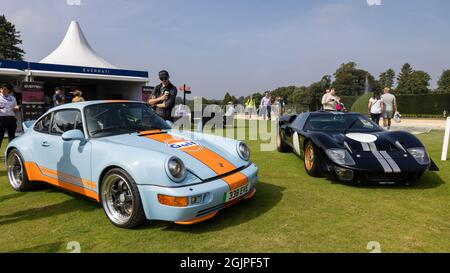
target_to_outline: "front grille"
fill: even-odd
[[[364,182],[400,182],[404,181],[410,177],[410,174],[406,173],[373,173],[369,174],[366,174],[362,175],[361,180]]]

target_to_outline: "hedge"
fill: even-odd
[[[369,94],[365,94],[358,98],[353,104],[351,108],[347,108],[350,109],[351,109],[352,112],[358,112],[364,114],[368,114],[368,104],[369,100],[373,95],[373,93],[367,93]]]
[[[445,110],[450,114],[450,94],[425,94],[423,95],[397,95],[397,103],[399,111],[402,115],[427,116],[443,116],[443,111]],[[358,98],[351,108],[352,111],[367,114],[368,110],[368,101],[372,95],[372,93],[368,93]]]

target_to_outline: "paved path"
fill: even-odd
[[[392,125],[391,129],[394,130],[402,130],[410,132],[414,134],[418,134],[430,132],[432,130],[445,130],[446,122],[446,120],[442,119],[401,119],[403,120],[399,123],[393,122]]]

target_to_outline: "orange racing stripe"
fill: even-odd
[[[97,192],[90,190],[80,186],[65,182],[53,177],[44,174],[37,164],[33,162],[25,162],[25,166],[27,173],[28,179],[31,181],[40,181],[48,183],[70,191],[72,191],[80,194],[94,199],[99,202],[99,196]],[[59,173],[58,172],[46,169],[47,174]],[[90,181],[94,184],[95,182]]]
[[[195,149],[191,148],[193,147],[180,148],[180,150],[190,155],[200,161],[206,165],[218,175],[223,175],[232,171],[237,168],[230,162],[218,154],[205,147],[202,146]],[[227,176],[222,179],[229,185],[231,190],[237,189],[249,182],[247,176],[240,172]],[[143,137],[145,137],[157,141],[168,144],[184,141],[188,141],[186,140],[166,133],[165,134],[147,135]]]

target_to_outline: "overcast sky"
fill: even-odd
[[[377,5],[380,0],[316,0],[312,1],[286,0],[82,0],[1,0],[0,10],[21,32],[27,61],[39,61],[56,48],[64,36],[71,20],[78,20],[91,46],[108,61],[122,68],[150,71],[150,84],[157,83],[157,72],[162,69],[170,70],[175,85],[186,83],[191,86],[194,94],[212,98],[222,98],[226,90],[237,96],[289,85],[307,85],[318,80],[325,74],[332,74],[342,62],[356,61],[360,68],[366,69],[376,76],[391,66],[398,73],[403,63],[408,62],[417,70],[425,70],[431,74],[433,88],[443,69],[450,69],[450,0],[381,0],[381,5]],[[69,5],[78,2],[82,5]]]

